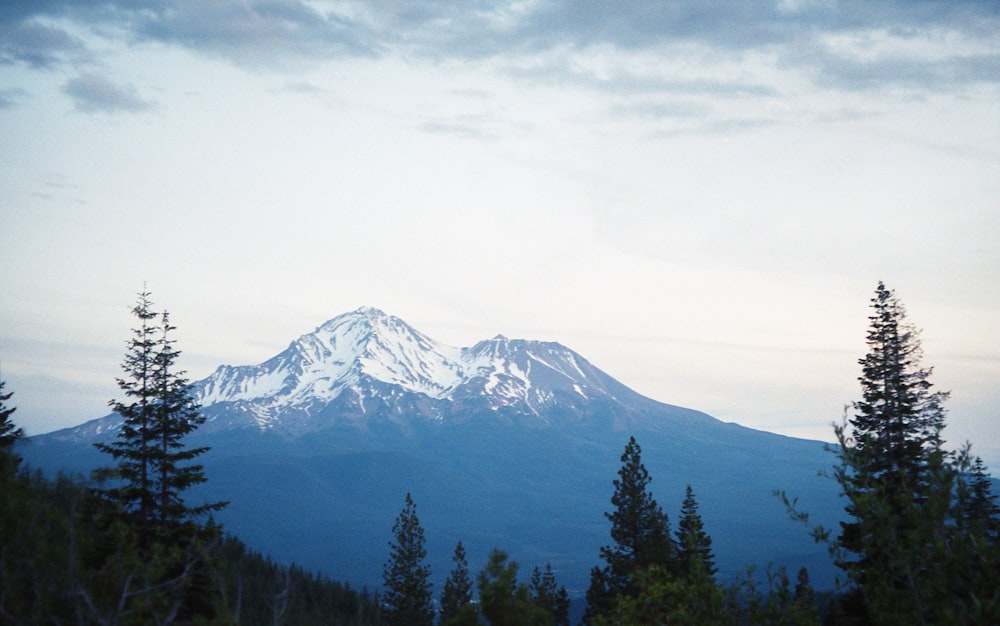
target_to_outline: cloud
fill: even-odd
[[[63,30],[33,21],[9,23],[0,22],[0,64],[23,63],[35,68],[46,69],[67,60],[83,58],[87,56],[86,48],[82,41]]]
[[[425,121],[419,125],[419,129],[425,132],[433,134],[457,136],[474,139],[479,139],[494,140],[498,139],[497,135],[491,133],[483,129],[482,124],[483,120],[473,119],[466,117],[457,119]]]
[[[131,3],[123,2],[118,3],[117,20],[126,25],[136,39],[174,44],[202,52],[222,56],[247,67],[282,68],[290,62],[320,60],[339,55],[358,56],[372,56],[379,44],[379,38],[368,32],[364,25],[334,12],[323,12],[310,6],[306,2],[265,0],[237,2],[196,2],[179,0],[165,3],[154,8],[135,9]]]
[[[5,109],[12,108],[16,105],[18,101],[22,99],[25,94],[24,90],[17,88],[12,89],[0,89],[0,109]]]
[[[324,89],[319,87],[314,84],[307,81],[287,81],[284,88],[289,92],[312,95],[318,95],[324,93]]]
[[[83,44],[65,31],[34,21],[34,16],[72,20],[102,37],[122,36],[130,43],[161,42],[224,58],[247,68],[282,69],[338,57],[394,55],[446,62],[492,62],[536,80],[546,78],[524,70],[523,59],[564,51],[546,71],[568,82],[582,82],[606,88],[650,88],[722,92],[730,88],[749,93],[769,90],[768,86],[738,73],[721,78],[689,79],[669,84],[653,70],[622,72],[602,83],[573,63],[580,52],[605,48],[625,56],[645,53],[666,57],[680,50],[694,51],[737,66],[763,58],[769,66],[802,71],[824,89],[869,90],[892,86],[943,89],[966,83],[1000,82],[995,32],[1000,29],[1000,3],[989,0],[954,0],[948,3],[899,0],[874,3],[865,1],[785,0],[770,2],[663,2],[659,0],[633,0],[625,4],[595,0],[530,0],[503,2],[469,2],[465,0],[390,0],[368,3],[320,3],[297,0],[246,0],[239,2],[72,0],[65,2],[15,2],[0,11],[1,59],[44,67],[82,49]],[[878,52],[865,59],[854,54],[859,49]],[[887,42],[900,45],[886,50],[869,49]]]
[[[76,110],[87,113],[102,112],[112,113],[121,112],[142,112],[154,108],[154,103],[140,98],[134,86],[130,84],[120,85],[95,74],[83,74],[67,82],[63,87],[63,92],[74,99]]]

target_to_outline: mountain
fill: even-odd
[[[259,366],[223,366],[191,387],[207,418],[190,443],[213,447],[203,458],[209,482],[191,497],[232,501],[217,519],[256,548],[359,585],[378,587],[392,526],[407,492],[412,492],[427,538],[432,570],[440,582],[448,574],[454,542],[463,541],[475,572],[493,547],[504,548],[527,569],[549,562],[570,591],[584,592],[600,546],[610,542],[606,517],[621,452],[630,434],[639,440],[657,500],[675,520],[687,484],[693,485],[723,573],[732,574],[750,564],[807,565],[819,585],[831,582],[833,569],[823,547],[814,545],[803,527],[790,521],[771,491],[785,488],[821,521],[834,524],[841,509],[834,482],[817,475],[834,461],[822,443],[790,438],[723,423],[703,413],[654,401],[636,393],[561,344],[496,337],[462,349],[439,344],[397,318],[370,307],[332,318]],[[33,468],[84,471],[107,462],[89,444],[113,437],[121,420],[114,414],[72,428],[32,438],[22,452]]]

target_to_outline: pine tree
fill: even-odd
[[[166,536],[193,522],[201,515],[221,509],[227,503],[219,502],[189,508],[181,497],[182,492],[205,481],[202,465],[188,463],[207,451],[207,447],[187,448],[182,440],[205,421],[192,397],[183,371],[176,371],[176,361],[181,352],[175,349],[171,333],[174,329],[165,310],[161,315],[153,310],[149,292],[142,291],[132,311],[139,321],[138,328],[133,329],[122,368],[126,375],[115,380],[126,397],[125,401],[112,400],[109,404],[124,420],[117,438],[112,442],[95,444],[98,449],[111,455],[118,463],[116,467],[99,470],[96,475],[102,479],[112,479],[113,485],[102,493],[132,517],[143,545],[148,547],[154,540],[176,544]],[[194,528],[188,528],[183,534],[190,535]],[[187,539],[176,538],[182,545]]]
[[[933,369],[919,367],[922,355],[918,330],[908,321],[906,311],[898,297],[880,282],[871,303],[873,311],[867,336],[869,351],[859,362],[862,367],[861,383],[863,399],[853,404],[856,412],[851,422],[856,448],[870,460],[870,470],[876,479],[884,479],[890,487],[904,480],[919,488],[926,471],[930,455],[940,451],[944,424],[943,402],[948,398],[948,392],[932,392],[930,379]]]
[[[471,580],[463,544],[460,540],[456,546],[453,557],[454,567],[444,584],[441,600],[440,622],[443,624],[456,617],[461,609],[471,603],[473,584]]]
[[[132,331],[122,366],[125,376],[115,379],[125,396],[124,400],[111,400],[108,405],[124,419],[116,439],[109,443],[94,444],[99,450],[108,454],[118,463],[115,467],[98,470],[95,475],[101,480],[112,479],[114,486],[104,491],[105,496],[122,507],[134,520],[142,535],[146,537],[151,531],[156,499],[152,482],[155,470],[154,464],[157,452],[154,437],[157,392],[156,377],[156,364],[157,330],[154,321],[159,314],[153,310],[149,292],[144,290],[132,310],[140,325]]]
[[[972,525],[972,531],[982,533],[990,540],[997,541],[1000,537],[1000,509],[995,501],[997,496],[993,494],[990,476],[981,458],[977,456],[973,461],[966,475],[961,477],[961,487],[964,487],[964,494],[960,490],[959,505],[960,509],[957,514],[965,525]]]
[[[0,380],[0,449],[9,450],[23,435],[22,429],[16,426],[11,418],[17,407],[8,407],[7,404],[13,396],[13,392],[2,393],[5,384],[4,380]]]
[[[207,446],[192,448],[185,447],[182,439],[198,428],[205,420],[189,390],[189,384],[182,371],[175,371],[176,361],[181,353],[175,349],[171,333],[177,328],[170,324],[168,311],[164,311],[160,317],[160,337],[155,362],[154,376],[157,394],[152,434],[156,446],[155,463],[157,470],[152,486],[156,501],[156,522],[161,533],[166,533],[195,518],[227,506],[224,501],[189,507],[183,501],[181,493],[193,486],[205,482],[203,466],[199,464],[185,464],[210,450]]]
[[[548,613],[554,626],[569,626],[569,611],[570,601],[568,593],[564,587],[558,585],[550,564],[547,564],[544,571],[540,570],[537,566],[533,569],[529,589],[536,603]]]
[[[508,554],[500,549],[494,549],[489,556],[487,565],[478,575],[477,580],[482,614],[491,626],[550,626],[551,618],[548,612],[534,600],[527,585],[517,583],[516,579],[519,566],[516,561],[507,562]]]
[[[407,492],[404,507],[392,529],[395,541],[389,543],[390,557],[383,567],[384,605],[384,616],[388,626],[431,626],[435,615],[431,600],[430,568],[424,563],[427,555],[424,545],[424,532],[420,524],[411,495]]]
[[[794,592],[794,599],[795,605],[799,610],[806,611],[810,611],[814,610],[816,605],[815,598],[815,593],[811,585],[808,570],[804,567],[800,567],[797,576],[797,580]]]
[[[964,483],[969,466],[968,447],[956,455],[943,450],[944,408],[947,392],[932,392],[931,368],[922,368],[919,338],[897,296],[880,282],[872,300],[867,355],[860,360],[862,400],[853,404],[855,412],[849,422],[835,428],[839,446],[834,474],[847,500],[848,521],[841,523],[841,532],[832,545],[837,565],[845,570],[854,585],[844,603],[858,620],[871,623],[993,623],[1000,619],[1000,557],[996,542],[976,529],[985,525],[968,523],[968,490]],[[820,526],[813,533],[819,540],[831,535]]]
[[[638,593],[633,576],[640,570],[655,564],[674,574],[677,570],[677,550],[670,533],[669,519],[647,490],[651,479],[641,460],[641,449],[634,437],[630,438],[621,457],[622,466],[614,483],[615,490],[611,501],[615,511],[604,514],[612,524],[611,535],[614,545],[601,547],[600,555],[606,564],[603,568],[593,568],[591,575],[591,583],[587,593],[588,606],[584,618],[584,623],[590,624],[593,617],[608,612],[619,594],[633,597]]]
[[[712,540],[705,531],[692,488],[689,484],[686,488],[685,498],[682,504],[680,518],[676,535],[677,539],[679,568],[682,574],[691,579],[703,580],[712,582],[717,571],[714,562],[714,557],[711,547]]]

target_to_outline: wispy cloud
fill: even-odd
[[[481,120],[466,118],[446,119],[428,121],[421,123],[419,127],[422,131],[434,134],[451,135],[475,139],[497,140],[498,136],[484,129]]]
[[[59,28],[29,20],[20,22],[0,22],[0,64],[22,63],[38,69],[48,69],[64,61],[79,59],[88,56],[87,48],[80,39]]]
[[[24,96],[25,94],[24,90],[15,88],[16,89],[0,89],[0,109],[6,109],[14,107]]]
[[[118,84],[104,77],[94,74],[83,74],[67,82],[63,87],[63,91],[74,100],[76,110],[87,113],[104,112],[108,113],[127,112],[133,113],[146,111],[155,107],[154,103],[140,97],[135,87],[130,84]]]
[[[898,0],[873,3],[856,0],[835,3],[819,0],[759,2],[666,2],[649,0],[614,3],[595,0],[476,3],[438,0],[341,4],[298,1],[246,0],[242,2],[141,2],[77,0],[14,2],[0,12],[0,60],[47,67],[69,54],[80,54],[83,44],[70,33],[37,21],[37,16],[73,21],[106,38],[111,33],[123,33],[131,43],[153,40],[225,58],[246,67],[279,68],[344,56],[402,55],[442,61],[517,63],[518,58],[561,50],[568,51],[548,73],[560,72],[565,81],[582,81],[608,88],[671,87],[654,73],[623,73],[601,82],[574,64],[577,52],[608,47],[625,55],[647,52],[665,55],[680,45],[709,52],[738,66],[752,56],[766,56],[774,67],[799,68],[825,88],[853,90],[901,86],[946,89],[965,82],[1000,82],[995,34],[1000,28],[1000,3],[990,0],[955,0],[945,3]],[[766,91],[768,86],[737,74],[720,79],[675,81],[674,89]]]

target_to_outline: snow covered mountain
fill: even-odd
[[[620,430],[642,425],[655,429],[666,413],[680,423],[713,419],[703,413],[656,402],[632,391],[568,348],[557,343],[507,338],[501,335],[462,349],[441,344],[407,325],[404,321],[370,306],[337,316],[290,343],[287,349],[258,365],[223,365],[205,379],[192,383],[192,393],[207,420],[200,434],[239,429],[255,429],[293,438],[335,427],[365,429],[392,424],[403,428],[419,423],[463,423],[476,420],[515,423],[534,428],[562,424]],[[114,414],[44,436],[48,439],[84,441],[112,437],[121,419]]]
[[[612,419],[637,419],[649,402],[611,378],[575,352],[557,343],[509,339],[501,335],[469,347],[457,348],[440,344],[399,319],[374,308],[364,307],[339,316],[292,342],[286,350],[257,366],[220,366],[213,374],[193,385],[193,393],[211,423],[209,429],[248,426],[294,435],[348,422],[363,427],[374,421],[501,419],[546,423],[556,420]]]

